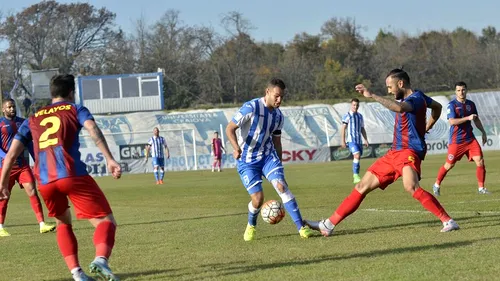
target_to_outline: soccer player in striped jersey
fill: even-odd
[[[145,162],[147,162],[149,153],[151,152],[152,162],[154,175],[156,180],[156,184],[163,184],[164,175],[165,171],[164,172],[165,156],[168,160],[170,157],[170,155],[167,143],[164,137],[159,136],[159,130],[156,126],[153,130],[153,136],[149,139],[148,144],[146,147]]]
[[[296,200],[289,188],[285,179],[282,158],[281,132],[284,122],[284,117],[279,108],[286,90],[285,83],[280,79],[274,78],[267,85],[264,97],[254,99],[245,103],[238,111],[227,126],[226,133],[233,148],[233,156],[237,161],[237,170],[244,185],[251,198],[248,207],[248,223],[244,235],[244,241],[255,240],[257,218],[264,200],[264,195],[262,187],[262,175],[266,178],[273,186],[282,200],[286,210],[296,225],[300,237],[308,238],[313,232],[305,226]]]
[[[487,136],[480,119],[474,102],[470,100],[466,99],[467,89],[466,83],[461,81],[455,84],[456,98],[449,103],[447,109],[447,117],[450,125],[450,131],[448,145],[448,155],[445,164],[439,170],[433,189],[434,194],[440,196],[440,185],[446,175],[465,154],[469,161],[474,161],[476,165],[476,175],[478,183],[478,194],[490,194],[484,186],[486,172],[482,150],[473,133],[472,120],[482,134],[482,144],[484,145],[487,141]]]
[[[218,172],[221,172],[221,165],[222,153],[225,153],[225,150],[223,144],[222,146],[222,141],[219,137],[219,133],[218,132],[214,132],[214,137],[212,140],[212,153],[211,153],[214,157],[214,161],[212,167],[212,171],[213,173],[215,169],[217,166]]]
[[[363,149],[362,142],[364,141],[365,147],[369,145],[367,138],[366,132],[364,126],[364,122],[362,114],[358,113],[359,105],[359,99],[353,98],[351,101],[351,110],[343,116],[342,121],[343,124],[341,128],[341,147],[346,148],[346,129],[347,131],[347,144],[353,156],[353,164],[352,168],[353,172],[353,183],[355,184],[361,181],[359,174],[360,168],[360,159],[363,153]]]
[[[115,281],[119,280],[112,272],[108,265],[108,261],[115,241],[116,223],[109,204],[104,194],[92,177],[88,175],[86,164],[81,161],[79,149],[79,134],[82,127],[88,130],[91,137],[106,159],[108,171],[116,178],[121,178],[121,167],[113,158],[102,132],[96,124],[92,115],[87,108],[74,104],[75,80],[74,75],[55,75],[50,81],[50,90],[52,98],[52,104],[44,107],[35,112],[29,119],[25,120],[19,129],[5,158],[0,179],[0,200],[8,199],[10,195],[9,188],[9,176],[17,158],[28,144],[33,143],[36,157],[34,172],[39,185],[39,191],[48,209],[49,217],[55,217],[57,224],[57,242],[62,255],[75,280],[80,281],[93,280],[84,273],[80,266],[78,258],[78,244],[72,228],[72,219],[68,199],[72,202],[78,219],[87,219],[95,228],[93,239],[95,247],[95,258],[90,264],[90,271],[109,281]]]
[[[423,207],[440,219],[443,224],[442,232],[447,232],[459,229],[458,225],[447,213],[435,197],[420,186],[421,161],[424,159],[426,152],[425,133],[429,131],[440,117],[442,106],[437,102],[425,95],[420,91],[412,91],[410,79],[407,73],[400,69],[394,69],[386,76],[386,86],[389,93],[395,96],[396,101],[387,99],[373,93],[360,84],[355,87],[356,91],[368,98],[372,98],[395,113],[395,119],[393,143],[391,149],[387,153],[372,164],[359,183],[354,188],[350,195],[346,198],[329,218],[321,221],[306,221],[310,227],[319,231],[325,236],[333,235],[333,229],[345,218],[357,210],[367,194],[378,188],[383,190],[389,185],[396,181],[399,177],[403,177],[403,186]],[[426,125],[426,110],[429,106],[432,110],[431,117]]]
[[[27,161],[22,155],[16,159],[9,180],[9,191],[11,191],[17,180],[20,187],[25,190],[30,200],[31,206],[35,214],[40,227],[40,233],[46,233],[55,230],[56,226],[52,224],[45,224],[42,206],[39,196],[38,197],[35,185],[35,179]],[[2,101],[2,109],[4,117],[0,118],[0,147],[3,154],[8,152],[18,129],[24,121],[24,119],[16,116],[16,107],[14,99],[7,98]],[[5,230],[4,225],[9,200],[0,201],[0,237],[10,236],[10,234]],[[4,154],[0,160],[0,169],[1,169],[4,156]]]

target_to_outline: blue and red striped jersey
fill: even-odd
[[[0,147],[3,152],[7,153],[10,148],[12,141],[17,133],[18,129],[25,120],[25,119],[16,116],[12,120],[5,117],[0,117]],[[13,167],[22,167],[30,165],[26,160],[22,154],[16,160]],[[0,167],[4,166],[3,165],[3,156],[0,162]]]
[[[92,115],[87,108],[68,102],[58,102],[42,108],[23,123],[19,129],[16,139],[22,141],[25,145],[29,142],[33,141],[34,145],[34,150],[36,157],[34,171],[35,176],[41,184],[45,184],[68,177],[88,175],[86,164],[81,161],[79,135],[85,121],[90,120],[94,120]]]
[[[397,150],[410,149],[415,151],[423,161],[426,153],[425,132],[426,134],[426,118],[427,106],[432,103],[432,99],[424,94],[420,91],[415,91],[409,96],[400,102],[405,102],[412,105],[413,110],[409,112],[397,113],[395,115],[394,135],[392,147],[393,150]]]
[[[468,143],[472,141],[475,137],[473,133],[473,128],[470,120],[458,125],[451,125],[450,129],[449,139],[448,144],[457,144]],[[447,119],[456,118],[463,118],[469,116],[473,114],[477,114],[477,110],[474,102],[466,99],[464,103],[459,102],[457,99],[455,99],[448,103],[447,112]]]

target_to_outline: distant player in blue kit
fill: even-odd
[[[281,159],[282,155],[281,132],[284,122],[284,117],[279,108],[285,93],[286,86],[282,80],[274,78],[268,83],[264,97],[251,100],[243,105],[229,123],[226,129],[227,136],[234,150],[233,155],[237,162],[237,170],[245,187],[251,198],[248,208],[248,223],[244,235],[244,241],[250,241],[255,239],[257,219],[264,200],[262,185],[262,175],[266,178],[273,186],[282,200],[286,210],[290,215],[297,227],[300,237],[307,238],[313,234],[312,230],[305,226],[297,203],[294,196],[290,190],[284,176],[284,171]]]
[[[360,159],[363,153],[362,139],[364,140],[365,146],[369,145],[367,138],[366,132],[364,126],[364,120],[362,115],[358,111],[359,105],[359,101],[356,97],[351,100],[351,110],[343,116],[342,121],[343,124],[341,130],[341,145],[344,149],[348,146],[353,156],[353,183],[355,184],[361,181],[359,174],[360,168]],[[346,128],[347,130],[347,146],[346,143]]]
[[[167,143],[164,137],[159,136],[159,130],[156,126],[153,130],[153,136],[149,139],[148,144],[146,147],[145,158],[145,162],[147,162],[149,153],[151,151],[153,170],[156,181],[156,184],[163,184],[164,174],[165,173],[164,168],[165,162],[165,158],[169,159],[170,155]]]

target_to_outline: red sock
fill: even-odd
[[[355,212],[360,205],[363,200],[365,196],[360,193],[355,189],[353,189],[353,190],[349,196],[343,201],[329,219],[332,223],[332,224],[336,225],[341,222],[344,218]]]
[[[437,217],[443,222],[445,222],[451,219],[439,202],[434,196],[420,187],[414,191],[413,197],[419,201],[422,205],[422,206],[433,214]]]
[[[436,181],[436,182],[439,186],[446,175],[448,171],[448,170],[445,169],[444,166],[441,166],[438,173]]]
[[[8,200],[4,200],[0,201],[0,224],[3,224],[5,222],[6,212],[7,212]]]
[[[484,186],[486,171],[484,164],[483,166],[478,166],[476,172],[476,174],[478,182],[478,186],[480,187],[484,187]]]
[[[31,206],[36,216],[38,223],[44,221],[44,218],[42,206],[41,202],[37,194],[34,195],[29,197],[30,199]]]
[[[72,229],[72,224],[58,224],[56,233],[57,241],[61,253],[70,271],[71,270],[80,266],[78,259],[78,245],[77,240]]]
[[[112,221],[105,220],[98,224],[95,230],[93,239],[96,250],[96,257],[102,256],[109,260],[115,241],[116,226]]]

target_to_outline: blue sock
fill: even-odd
[[[163,180],[164,176],[164,171],[162,170],[159,171],[160,179],[161,180]]]
[[[283,204],[286,210],[289,214],[296,225],[298,230],[303,226],[303,220],[297,203],[295,199],[295,198]]]
[[[248,205],[248,224],[252,226],[256,226],[257,222],[257,219],[260,211],[260,207],[259,209],[254,208],[251,201],[250,201]]]
[[[154,171],[154,175],[157,182],[159,180],[158,171]]]
[[[359,160],[355,159],[354,158],[352,166],[353,174],[359,174],[360,169],[360,165]]]

